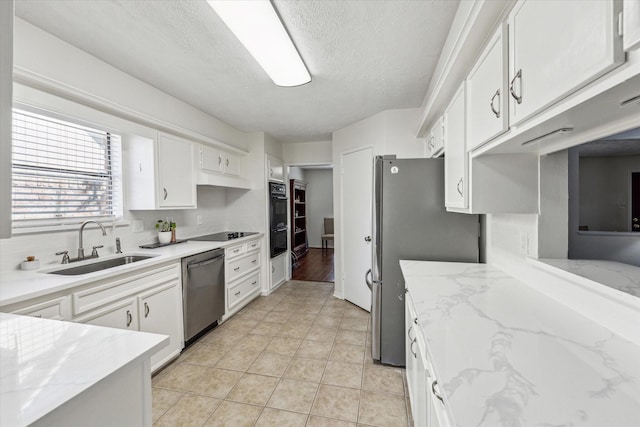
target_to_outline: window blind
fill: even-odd
[[[29,111],[14,109],[12,129],[12,219],[14,228],[77,222],[90,218],[113,219],[122,215],[121,146],[120,136],[109,132]]]

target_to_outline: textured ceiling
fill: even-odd
[[[302,1],[274,0],[275,6],[312,75],[312,83],[294,88],[277,88],[205,1],[168,0],[88,1],[52,0],[48,1],[16,0],[16,15],[100,59],[244,131],[263,131],[287,143],[330,139],[332,131],[386,109],[417,107],[422,101],[458,4],[458,0],[380,0],[356,1],[308,0]]]

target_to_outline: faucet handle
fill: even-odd
[[[91,247],[93,248],[91,256],[94,257],[98,257],[98,253],[97,249],[102,248],[105,246],[103,245],[97,245],[99,246],[95,246]]]
[[[61,262],[63,264],[68,264],[70,259],[68,253],[68,251],[59,251],[61,252],[56,252],[55,255],[63,255],[63,258]]]

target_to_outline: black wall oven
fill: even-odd
[[[287,233],[288,225],[286,186],[280,183],[269,182],[270,198],[270,257],[273,258],[287,251]]]

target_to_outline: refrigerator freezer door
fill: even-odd
[[[382,170],[381,213],[376,226],[379,230],[378,242],[381,261],[379,268],[380,277],[373,275],[374,283],[380,280],[380,362],[400,366],[405,365],[404,326],[404,311],[405,283],[399,264],[400,259],[471,262],[478,262],[478,237],[479,225],[477,216],[446,212],[444,205],[444,159],[384,159]]]

